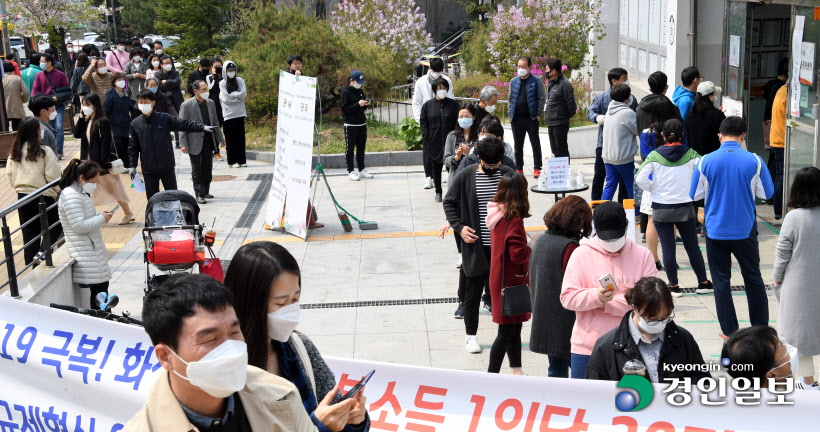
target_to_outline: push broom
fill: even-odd
[[[317,172],[321,173],[331,197],[343,227],[346,232],[352,232],[352,227],[348,216],[357,222],[361,230],[373,230],[378,229],[377,223],[373,221],[364,221],[357,218],[352,214],[343,208],[337,201],[327,180],[326,175],[321,164],[319,162],[316,167]]]

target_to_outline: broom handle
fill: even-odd
[[[320,163],[318,163],[316,169],[317,171],[321,173],[326,184],[329,192],[333,201],[335,206],[340,209],[358,223],[363,222],[345,209],[338,203],[332,191],[326,178],[326,175]]]

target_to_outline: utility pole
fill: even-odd
[[[9,31],[7,21],[7,19],[3,19],[2,24],[3,48],[6,58],[11,57],[11,49],[9,39]],[[6,6],[6,0],[0,0],[0,15],[5,16],[7,15]]]
[[[116,45],[117,37],[117,31],[116,26],[117,28],[116,19],[116,9],[114,1],[116,0],[111,0],[111,9],[113,25],[113,41]]]

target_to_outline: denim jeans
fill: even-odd
[[[591,357],[587,355],[581,355],[572,353],[570,363],[571,361],[570,371],[572,379],[585,379],[586,370]]]
[[[548,355],[549,366],[548,369],[548,377],[552,377],[569,378],[570,360],[566,359],[556,356],[552,355]]]
[[[703,256],[699,248],[696,228],[697,218],[692,218],[687,221],[678,223],[663,223],[654,221],[654,225],[658,234],[662,250],[663,265],[667,275],[670,286],[678,286],[678,275],[676,257],[675,227],[677,227],[681,237],[691,265],[698,279],[698,282],[705,282],[707,278]]]
[[[780,148],[772,147],[772,150],[775,156],[775,165],[774,196],[773,198],[774,202],[774,215],[777,220],[782,217],[784,173],[784,148]]]
[[[633,199],[634,164],[632,161],[628,163],[619,165],[607,164],[605,162],[606,178],[606,185],[601,199],[609,201],[614,197],[615,190],[619,183],[623,182],[626,190],[628,199]]]
[[[717,240],[706,237],[706,244],[707,257],[712,278],[717,315],[723,334],[729,336],[739,328],[732,297],[730,282],[733,254],[739,265],[744,282],[751,325],[768,325],[769,314],[767,297],[763,280],[761,276],[760,265],[757,226],[753,224],[749,237],[741,240]]]
[[[594,168],[594,173],[591,188],[591,199],[594,201],[601,200],[605,183],[606,173],[605,165],[602,158],[602,147],[596,147],[596,156]],[[622,203],[624,199],[627,199],[627,191],[622,179],[618,186],[618,201]]]
[[[49,123],[55,130],[55,134],[57,150],[58,154],[63,154],[64,136],[64,128],[65,106],[58,105],[54,107],[57,114],[55,120],[50,120]]]

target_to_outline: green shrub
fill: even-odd
[[[457,79],[453,81],[453,88],[454,96],[459,97],[474,98],[478,97],[481,89],[487,85],[487,83],[495,80],[494,76],[489,74],[480,74]]]
[[[344,47],[355,56],[355,63],[351,63],[342,70],[337,82],[342,87],[347,85],[350,74],[353,70],[361,70],[366,80],[363,90],[368,98],[375,99],[386,99],[390,88],[403,81],[409,72],[409,66],[398,64],[392,51],[384,47],[379,46],[370,41],[351,34],[344,34],[340,36]]]
[[[400,134],[405,140],[405,144],[406,150],[420,150],[422,147],[422,136],[419,124],[413,117],[407,117],[402,121]]]
[[[474,22],[472,26],[471,32],[466,35],[460,50],[464,67],[471,73],[492,74],[491,57],[488,51],[488,45],[492,26],[491,22]]]

